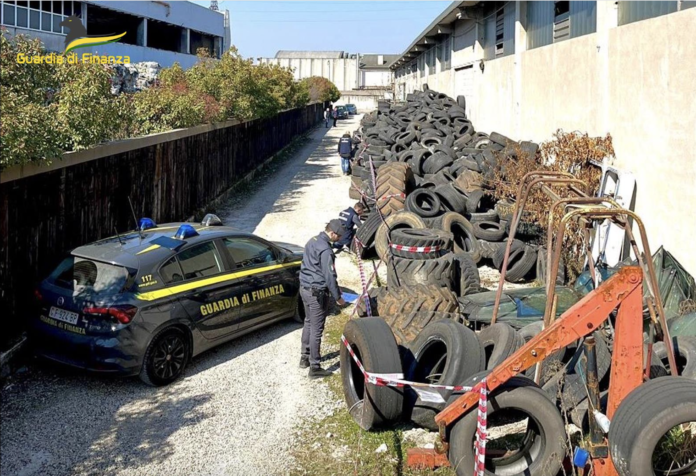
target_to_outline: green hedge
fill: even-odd
[[[79,150],[103,142],[231,119],[245,120],[272,116],[283,110],[302,106],[313,100],[336,100],[340,95],[334,85],[324,78],[310,78],[296,83],[290,70],[276,65],[253,65],[251,60],[244,60],[233,46],[219,61],[206,56],[201,49],[198,63],[185,72],[178,64],[161,70],[159,82],[151,88],[132,94],[112,95],[110,91],[112,73],[110,66],[97,64],[17,64],[18,52],[30,56],[46,54],[41,41],[20,35],[12,37],[3,30],[1,36],[0,67],[0,85],[2,97],[0,104],[0,170],[9,166],[31,162],[49,163],[66,151]]]

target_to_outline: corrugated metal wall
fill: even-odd
[[[678,1],[620,1],[618,11],[618,24],[623,25],[634,22],[667,14],[672,13],[677,11],[678,5]]]
[[[527,2],[527,49],[532,49],[548,45],[553,43],[553,28],[555,19],[554,10],[554,2],[537,1]],[[573,38],[596,32],[596,1],[570,1],[570,37]],[[628,2],[631,3],[645,3],[643,2]]]

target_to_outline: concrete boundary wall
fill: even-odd
[[[137,217],[151,217],[158,223],[183,220],[212,203],[263,165],[299,135],[309,130],[323,118],[323,103],[318,103],[299,109],[289,110],[267,119],[206,125],[111,143],[67,155],[48,167],[29,166],[11,168],[0,173],[0,304],[4,343],[21,331],[31,309],[32,293],[38,281],[54,268],[68,251],[79,245],[135,228],[128,198],[132,200]]]
[[[652,249],[664,245],[691,273],[696,275],[696,255],[690,237],[696,235],[696,216],[690,209],[696,201],[696,45],[693,31],[696,24],[696,7],[618,27],[615,2],[597,2],[597,32],[526,51],[525,14],[527,2],[516,2],[518,12],[515,28],[516,54],[497,59],[483,61],[482,37],[476,33],[478,26],[467,20],[455,22],[455,32],[461,32],[455,44],[452,70],[420,78],[418,72],[397,78],[397,91],[411,92],[426,83],[432,88],[452,95],[463,94],[467,95],[467,112],[477,129],[486,132],[497,131],[514,139],[549,140],[557,129],[586,132],[592,135],[612,134],[616,156],[615,166],[634,174],[637,180],[636,211],[645,221]],[[462,69],[463,64],[472,64],[473,68]]]

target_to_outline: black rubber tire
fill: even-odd
[[[454,290],[454,266],[452,258],[449,254],[440,258],[427,260],[418,260],[394,257],[387,264],[387,279],[389,287],[393,287],[406,285],[431,284]]]
[[[509,144],[518,144],[505,136],[496,132],[491,132],[489,136],[490,141],[491,141],[504,147],[508,145]]]
[[[464,95],[458,95],[456,99],[457,104],[460,108],[465,109],[466,109],[466,99]]]
[[[432,259],[440,257],[448,251],[447,246],[451,247],[451,240],[442,233],[437,231],[424,228],[422,229],[402,229],[394,230],[391,235],[393,244],[411,247],[429,247],[436,248],[432,251],[424,252],[414,252],[392,248],[391,253],[395,256],[413,259]]]
[[[388,295],[388,289],[385,287],[373,287],[368,290],[368,294],[372,316],[378,316],[380,312],[380,304],[385,296]],[[367,312],[365,300],[363,297],[359,297],[356,306],[356,312],[359,317],[367,317]]]
[[[191,356],[191,349],[190,340],[183,330],[176,327],[167,327],[157,332],[150,342],[143,357],[143,363],[139,376],[142,381],[150,386],[165,386],[171,384],[182,376]]]
[[[468,253],[455,253],[452,259],[456,262],[454,282],[457,288],[456,291],[459,297],[480,292],[481,284],[479,271],[476,263]]]
[[[537,256],[537,252],[533,247],[525,245],[525,246],[513,252],[511,252],[505,279],[509,282],[518,282],[525,278],[531,270],[535,268]]]
[[[466,206],[466,211],[469,213],[475,213],[479,210],[480,203],[484,195],[483,190],[473,190],[469,195],[467,199]]]
[[[495,252],[492,258],[493,264],[496,269],[501,270],[503,262],[508,239],[502,242]],[[516,250],[521,248],[525,246],[525,243],[517,239],[514,239],[511,248],[511,254]]]
[[[379,228],[382,224],[382,220],[377,212],[373,212],[369,217],[356,232],[356,237],[364,246],[364,252],[373,247],[376,234]]]
[[[435,184],[436,186],[452,184],[455,180],[455,177],[451,175],[450,171],[446,170],[442,170],[436,174],[428,176],[431,182]]]
[[[470,195],[475,191],[482,189],[483,177],[480,173],[470,170],[465,170],[460,173],[457,177],[455,183],[466,193]]]
[[[500,243],[496,242],[491,242],[484,240],[478,240],[480,251],[481,257],[487,259],[492,259],[495,254],[501,246],[505,246],[505,242]]]
[[[446,288],[432,285],[417,285],[415,286],[403,286],[395,288],[386,288],[387,290],[376,297],[379,315],[388,316],[394,316],[414,313],[419,312],[458,313],[459,307],[456,295],[451,291]]]
[[[696,337],[690,336],[676,336],[672,338],[674,352],[677,362],[679,375],[691,379],[696,379]],[[666,347],[663,342],[658,342],[653,347],[654,354],[660,359],[667,370],[670,370]]]
[[[467,197],[463,190],[459,189],[454,183],[449,183],[437,186],[433,191],[439,196],[443,209],[449,211],[458,213],[462,213],[466,210],[467,204]]]
[[[484,212],[471,213],[467,212],[465,216],[472,224],[483,221],[498,221],[498,216],[495,210],[491,209]]]
[[[400,162],[391,162],[381,167],[377,170],[375,197],[377,200],[376,204],[385,218],[393,213],[403,210],[406,196],[412,189],[414,185],[413,173],[408,165]]]
[[[295,311],[292,318],[296,323],[304,324],[305,318],[306,318],[304,305],[301,296],[298,292],[297,301],[295,307]]]
[[[487,240],[493,242],[499,242],[505,237],[505,230],[499,223],[491,221],[481,221],[473,224],[473,232],[476,238]]]
[[[655,449],[663,435],[679,424],[696,421],[696,381],[683,377],[674,377],[670,376],[649,381],[637,387],[622,401],[613,417],[608,436],[609,447],[613,463],[620,476],[652,476],[656,474],[690,474],[696,467],[696,459],[692,460],[690,467],[666,472],[655,470],[653,458]]]
[[[390,250],[389,243],[391,239],[390,236],[395,230],[408,228],[413,229],[422,229],[426,228],[425,222],[416,214],[406,211],[402,211],[387,217],[378,229],[374,240],[376,252],[380,259],[386,263],[393,250]]]
[[[385,386],[378,386],[366,383],[364,377],[345,346],[341,344],[340,356],[341,375],[345,400],[351,416],[362,429],[370,430],[399,420],[403,413],[403,389]],[[350,319],[344,327],[343,334],[367,372],[401,374],[403,370],[399,350],[394,336],[389,327],[381,318]]]
[[[523,377],[515,377],[489,394],[487,419],[489,427],[495,419],[495,414],[505,409],[521,411],[529,416],[528,432],[533,431],[528,447],[515,455],[494,459],[487,452],[486,463],[487,475],[503,473],[513,475],[557,476],[561,469],[566,450],[564,434],[565,428],[562,418],[555,406],[533,382]],[[450,431],[449,459],[458,476],[471,476],[474,467],[475,457],[474,442],[479,418],[475,407],[454,424]]]
[[[477,238],[473,235],[473,226],[468,220],[458,213],[452,212],[448,212],[441,216],[435,223],[436,227],[453,234],[453,251],[456,253],[468,253],[475,263],[479,262],[481,258],[480,251]]]
[[[536,280],[545,285],[547,284],[547,279],[546,275],[547,267],[546,262],[547,254],[545,246],[537,249],[536,274]],[[565,264],[561,256],[558,271],[556,278],[556,285],[565,285],[566,276]]]
[[[464,325],[450,320],[440,320],[425,327],[408,347],[411,353],[409,369],[407,375],[408,380],[417,382],[444,385],[458,385],[468,378],[484,369],[485,364],[483,351],[475,333]],[[411,409],[410,419],[417,425],[436,432],[437,428],[434,419],[435,415],[445,408],[447,399],[451,393],[442,392],[444,398],[442,403],[438,403],[422,401],[412,388],[407,393],[407,408]]]
[[[450,313],[431,311],[418,311],[416,312],[404,313],[386,316],[381,316],[388,324],[392,330],[398,343],[402,345],[406,345],[415,340],[417,336],[423,328],[431,323],[442,320],[451,320],[455,322],[463,323],[464,320],[459,312]]]
[[[405,205],[406,210],[412,212],[421,217],[428,218],[438,216],[441,212],[441,202],[439,197],[434,191],[426,189],[418,189],[408,195]]]
[[[453,163],[452,157],[441,151],[436,152],[424,162],[423,167],[423,172],[430,174],[435,174],[449,166]]]
[[[487,327],[478,333],[478,337],[484,349],[486,356],[486,369],[492,370],[504,361],[524,344],[524,340],[516,332],[511,326],[505,323],[497,323]]]

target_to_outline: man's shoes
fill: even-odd
[[[333,375],[333,373],[320,367],[313,367],[309,369],[308,377],[311,379],[315,379],[328,377],[332,375]]]
[[[299,368],[304,369],[309,368],[310,366],[309,357],[307,356],[301,356],[300,362],[299,364]]]

